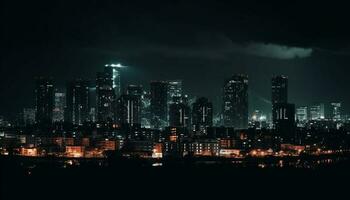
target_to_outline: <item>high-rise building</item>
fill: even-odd
[[[196,134],[205,135],[207,134],[207,128],[212,126],[213,124],[213,106],[211,102],[206,98],[202,97],[203,98],[198,98],[192,105],[192,122],[193,130]]]
[[[67,104],[66,113],[66,117],[65,121],[75,124],[79,124],[78,125],[90,120],[89,111],[90,113],[89,92],[89,85],[88,81],[77,79],[77,80],[69,82],[67,86],[67,91],[66,106]]]
[[[136,95],[122,95],[118,98],[117,103],[117,121],[120,125],[125,126],[123,125],[131,126],[140,125],[141,123],[141,115],[140,100],[138,96]]]
[[[275,106],[275,114],[276,118],[275,123],[275,129],[278,135],[279,135],[283,138],[283,142],[292,142],[295,136],[295,106],[294,104],[284,103],[276,103]]]
[[[275,127],[276,117],[277,119],[276,112],[276,104],[284,103],[288,103],[288,77],[281,75],[280,76],[276,76],[272,77],[271,81],[272,91],[271,101],[272,103],[272,118],[273,124]]]
[[[56,122],[62,122],[64,121],[64,117],[66,102],[66,95],[65,93],[56,91],[54,95],[54,104],[53,117],[53,121]]]
[[[151,97],[150,92],[146,91],[143,91],[143,94],[141,96],[141,126],[145,128],[151,128],[151,120],[150,122],[151,116]]]
[[[150,102],[151,116],[151,127],[154,128],[163,128],[167,126],[168,124],[168,112],[167,102],[168,104],[167,98],[168,92],[167,94],[168,86],[167,82],[161,81],[154,81],[152,82],[151,83],[151,88],[150,92],[151,96]]]
[[[124,66],[118,63],[119,64],[106,64],[104,69],[106,73],[107,73],[111,76],[112,82],[112,86],[115,94],[117,98],[122,94],[121,77],[121,71]]]
[[[181,97],[182,95],[182,80],[171,80],[173,81],[168,81],[168,103],[170,104],[174,102],[174,101],[173,97]],[[177,99],[179,98],[175,98]]]
[[[182,98],[180,96],[178,100],[177,98],[176,101],[170,104],[169,109],[169,123],[171,127],[177,127],[188,128],[190,125],[190,107],[188,106],[186,97]]]
[[[323,103],[319,103],[321,104],[317,104],[310,106],[310,112],[309,110],[310,116],[309,120],[318,120],[325,119],[325,107]]]
[[[223,115],[224,125],[227,127],[233,127],[239,129],[246,129],[248,126],[248,75],[238,74],[233,76],[225,82],[223,89]]]
[[[89,113],[89,120],[92,122],[96,122],[96,108],[95,107],[91,107]]]
[[[331,104],[331,108],[332,120],[337,121],[341,120],[341,103],[339,102],[332,102]]]
[[[104,71],[105,72],[101,72],[97,73],[96,86],[96,101],[97,121],[102,122],[112,121],[115,117],[113,111],[113,104],[115,97],[113,86],[113,77],[110,70]]]
[[[296,110],[296,117],[299,122],[306,122],[308,119],[308,107],[304,106],[300,107],[299,106]]]
[[[23,118],[24,124],[25,126],[32,125],[35,123],[35,109],[31,108],[24,108],[23,111]]]
[[[128,85],[127,90],[127,95],[131,95],[141,97],[143,93],[143,89],[142,85]]]
[[[36,79],[35,93],[36,101],[36,122],[39,124],[51,124],[52,122],[53,115],[54,101],[54,89],[53,82],[51,79],[47,79],[42,77]]]

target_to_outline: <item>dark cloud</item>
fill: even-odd
[[[122,44],[109,50],[98,50],[101,52],[116,56],[133,57],[138,57],[151,56],[153,55],[177,58],[191,58],[208,60],[229,60],[233,58],[233,55],[239,55],[241,54],[266,58],[277,59],[283,59],[306,58],[311,56],[313,52],[312,48],[295,47],[282,44],[278,44],[258,42],[242,42],[240,43],[234,42],[228,37],[222,33],[208,34],[201,33],[201,36],[194,37],[192,40],[191,45],[162,43],[160,42],[136,42]],[[126,39],[120,38],[120,41],[130,41],[130,39]]]

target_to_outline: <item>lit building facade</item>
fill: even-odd
[[[122,65],[118,63],[119,64],[106,64],[105,67],[105,72],[107,73],[111,76],[112,82],[112,87],[117,98],[122,94],[121,75],[121,71],[125,66]]]
[[[224,125],[228,127],[233,127],[239,129],[246,129],[248,126],[248,75],[238,74],[233,76],[225,82],[223,89],[223,117]]]
[[[145,128],[151,128],[151,120],[150,122],[151,116],[151,97],[150,92],[146,91],[143,91],[143,94],[141,96],[141,126]]]
[[[66,103],[66,94],[62,92],[58,92],[56,91],[54,95],[54,104],[53,117],[53,121],[56,122],[63,122],[64,120],[64,114]]]
[[[310,116],[309,120],[320,120],[325,119],[325,107],[323,103],[319,103],[321,104],[317,104],[310,106],[310,112],[309,110]]]
[[[173,97],[181,97],[182,95],[182,80],[174,80],[166,82],[168,83],[168,95],[167,99],[168,97],[168,102],[169,104],[173,103]]]
[[[299,106],[296,110],[296,119],[300,122],[306,122],[308,119],[308,107],[304,106],[300,107]]]
[[[339,102],[332,102],[331,104],[332,120],[337,121],[341,120],[341,103]]]

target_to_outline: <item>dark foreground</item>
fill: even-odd
[[[16,159],[1,158],[1,199],[85,199],[171,199],[175,198],[187,199],[191,198],[196,199],[236,199],[240,198],[279,199],[291,198],[296,199],[314,198],[336,199],[348,197],[350,181],[350,162],[346,160],[330,165],[310,169],[289,167],[277,168],[237,167],[224,164],[173,164],[160,167],[154,167],[137,162],[110,165],[106,167],[100,167],[96,165],[81,165],[77,167],[70,167],[64,168],[46,163],[33,166],[21,163]]]

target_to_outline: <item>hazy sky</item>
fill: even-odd
[[[217,111],[221,100],[221,88],[225,79],[236,73],[247,73],[249,77],[250,110],[259,108],[268,113],[270,106],[270,80],[272,75],[283,74],[289,76],[289,101],[298,105],[305,105],[317,102],[342,101],[346,110],[350,112],[350,96],[348,87],[350,58],[348,20],[350,16],[346,5],[331,3],[327,4],[317,1],[251,1],[244,3],[233,1],[169,1],[103,1],[88,1],[49,1],[1,2],[1,37],[0,90],[1,94],[0,115],[17,112],[24,107],[33,106],[34,77],[39,75],[52,76],[56,81],[56,86],[63,89],[65,81],[78,77],[94,80],[96,72],[103,69],[104,64],[112,62],[120,62],[130,67],[124,70],[123,78],[126,83],[142,83],[147,88],[150,80],[183,79],[185,92],[191,95],[208,97],[215,103]]]

